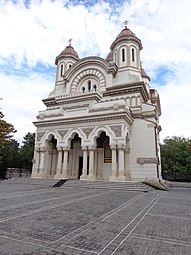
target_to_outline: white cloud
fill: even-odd
[[[18,131],[17,137],[23,137],[26,132],[35,130],[32,123],[38,111],[43,109],[42,99],[48,95],[54,88],[54,78],[47,72],[43,74],[38,72],[34,73],[35,67],[40,64],[49,67],[54,65],[55,57],[67,46],[69,37],[73,39],[72,44],[81,58],[90,55],[99,55],[106,58],[110,45],[123,28],[122,23],[125,19],[129,20],[129,27],[142,41],[144,49],[141,54],[145,70],[156,83],[157,74],[160,82],[155,84],[151,82],[151,87],[157,87],[160,93],[162,110],[161,123],[163,129],[161,133],[162,138],[168,135],[179,135],[190,136],[191,125],[187,117],[190,113],[189,105],[191,74],[190,70],[191,54],[191,35],[190,31],[191,23],[190,11],[191,7],[191,2],[184,0],[171,0],[167,1],[161,0],[137,0],[113,2],[109,1],[98,1],[94,4],[84,5],[85,1],[77,2],[60,0],[54,1],[46,0],[42,1],[36,0],[28,2],[28,9],[21,1],[0,1],[0,32],[1,36],[0,45],[0,64],[2,68],[0,77],[1,91],[0,97],[4,98],[1,103],[5,117],[9,122],[13,123]],[[171,71],[163,79],[164,73],[158,72],[163,67]],[[163,86],[158,86],[162,79]],[[18,70],[22,70],[23,78]],[[12,66],[16,66],[16,71]],[[25,76],[25,66],[27,75]]]

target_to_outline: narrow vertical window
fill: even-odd
[[[125,62],[125,49],[122,49],[122,62]]]
[[[115,63],[117,63],[117,53],[115,51]]]
[[[60,76],[64,75],[63,74],[63,63],[61,66],[60,72]]]
[[[95,84],[93,86],[95,92],[97,90],[97,86]]]
[[[89,79],[88,84],[88,90],[90,93],[91,87],[91,81]]]
[[[135,51],[133,47],[132,50],[132,62],[135,62]]]

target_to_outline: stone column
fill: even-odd
[[[116,159],[117,159],[116,155],[117,157],[116,149],[116,145],[111,145],[110,147],[112,150],[112,173],[110,177],[110,181],[116,181],[117,179],[117,164]]]
[[[103,177],[103,148],[98,148],[97,151],[97,179],[101,179],[102,181]]]
[[[83,165],[82,174],[80,178],[81,179],[87,179],[87,148],[85,145],[83,148],[82,146],[83,154]]]
[[[118,180],[121,181],[125,181],[126,179],[124,169],[125,171],[125,161],[124,152],[125,152],[123,144],[122,146],[121,144],[118,148],[118,159],[119,171]]]
[[[89,172],[88,179],[95,179],[94,172],[94,147],[89,147]]]
[[[44,175],[44,163],[45,153],[46,149],[45,148],[41,148],[40,151],[40,162],[39,173],[40,177],[43,177]]]
[[[60,176],[62,172],[62,154],[63,152],[62,147],[59,147],[57,148],[58,154],[57,168],[55,178],[60,178]]]
[[[67,166],[68,162],[67,164],[68,158],[68,149],[66,148],[65,147],[64,152],[63,166],[62,171],[62,178],[67,178]]]
[[[39,173],[39,169],[40,157],[40,148],[36,147],[38,148],[35,148],[35,153],[33,161],[34,160],[33,166],[32,177],[37,177]]]

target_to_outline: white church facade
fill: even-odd
[[[140,53],[143,47],[141,41],[126,25],[111,45],[109,54],[106,59],[95,56],[91,56],[80,59],[77,53],[71,45],[71,40],[67,47],[56,57],[55,63],[57,67],[55,85],[54,89],[43,102],[47,110],[40,111],[34,124],[37,128],[33,163],[32,177],[37,178],[73,179],[91,180],[125,181],[142,180],[161,177],[159,138],[160,127],[159,122],[159,117],[161,113],[159,94],[156,90],[149,87],[150,79],[141,66]]]

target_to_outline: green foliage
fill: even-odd
[[[16,131],[14,128],[14,126],[12,124],[8,123],[4,120],[3,121],[4,116],[2,112],[0,112],[0,164],[2,161],[3,153],[3,149],[5,145],[11,142],[11,139],[13,135]]]
[[[0,178],[4,178],[5,173],[7,168],[14,168],[27,169],[32,170],[32,162],[34,149],[35,139],[35,133],[27,133],[23,139],[24,139],[21,146],[19,146],[19,144],[16,140],[12,139],[9,139],[9,142],[3,145],[1,153],[2,159],[0,165]]]
[[[24,139],[22,143],[24,143],[23,144],[20,149],[19,154],[20,159],[22,167],[23,168],[32,170],[32,162],[34,150],[35,138],[35,133],[27,133],[23,139]]]
[[[168,137],[164,140],[164,144],[161,145],[161,158],[162,170],[183,171],[181,172],[190,173],[191,171],[191,139],[182,137],[178,137],[174,136],[172,137]]]
[[[16,168],[20,167],[19,152],[19,144],[16,140],[12,139],[11,140],[8,144],[4,145],[3,150],[3,164],[5,168]]]

